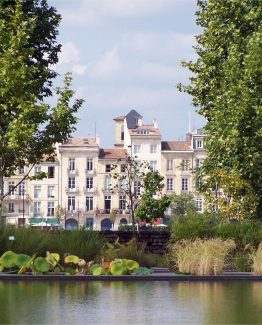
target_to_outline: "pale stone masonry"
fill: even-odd
[[[61,210],[58,215],[61,225],[68,229],[84,226],[90,229],[117,229],[119,224],[130,223],[130,215],[125,203],[123,195],[120,190],[110,191],[117,181],[110,176],[112,166],[117,164],[117,171],[121,174],[121,161],[129,154],[139,161],[147,161],[153,170],[158,170],[165,178],[165,186],[164,190],[167,194],[189,192],[194,195],[199,211],[204,211],[204,202],[202,197],[196,190],[193,172],[195,167],[201,165],[206,156],[204,145],[205,135],[199,130],[188,133],[186,141],[162,141],[161,133],[155,120],[150,124],[144,124],[141,115],[132,109],[127,115],[114,118],[115,126],[115,141],[114,148],[100,148],[98,137],[72,137],[66,143],[57,145],[55,161],[46,160],[30,169],[26,168],[20,169],[15,176],[4,180],[5,192],[11,190],[13,186],[19,182],[27,172],[31,177],[42,171],[47,173],[48,177],[42,180],[26,180],[19,185],[17,189],[9,194],[5,199],[4,213],[7,223],[17,225],[27,224],[36,225],[56,225],[57,210]]]

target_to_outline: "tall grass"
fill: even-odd
[[[34,229],[30,228],[22,228],[4,227],[0,227],[0,251],[1,255],[8,250],[12,250],[17,253],[22,253],[30,255],[36,253],[40,255],[45,254],[46,251],[50,249],[50,234],[44,231]],[[9,240],[9,236],[13,236],[15,240]]]
[[[225,265],[225,260],[226,256],[231,250],[235,248],[235,244],[233,240],[226,240],[224,241],[218,238],[212,238],[214,239],[200,240],[202,239],[188,240],[182,240],[174,244],[169,244],[169,258],[171,267],[178,267],[179,272],[192,274],[199,275],[217,275],[222,273]]]
[[[250,255],[250,257],[252,265],[251,267],[253,271],[256,275],[262,275],[262,241],[258,246],[257,250],[254,250]]]
[[[83,229],[79,230],[68,231],[54,232],[51,238],[51,250],[58,253],[62,256],[65,254],[69,254],[76,255],[88,261],[93,260],[99,257],[102,249],[104,245],[104,241],[98,232],[91,231],[87,231]]]

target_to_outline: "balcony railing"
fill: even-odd
[[[68,193],[78,193],[79,191],[79,187],[77,186],[73,188],[67,187],[66,186],[65,191]]]
[[[96,175],[97,171],[96,173],[96,169],[92,169],[92,170],[85,169],[85,174],[88,175]]]
[[[83,191],[85,194],[96,193],[97,191],[97,189],[95,188],[89,188],[83,187]]]
[[[113,212],[114,210],[115,212],[115,213],[119,215],[119,214],[123,215],[122,214],[126,215],[124,214],[130,214],[130,210],[128,209],[123,209],[125,210],[119,209],[97,209],[96,212],[96,214],[101,215],[105,214],[109,214]]]
[[[22,195],[18,194],[10,194],[4,198],[5,201],[12,200],[19,200],[24,201],[22,200],[26,201],[29,200],[29,195],[27,194]]]
[[[73,170],[68,168],[67,171],[68,174],[71,175],[78,175],[78,169],[77,168],[73,169]]]

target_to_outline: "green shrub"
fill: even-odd
[[[244,221],[240,222],[222,222],[215,227],[215,231],[217,236],[223,239],[231,238],[232,239],[236,242],[237,246],[240,247],[239,246],[243,248],[245,245],[250,244],[256,247],[258,246],[258,245],[262,240],[262,226],[258,222],[248,221]]]
[[[180,217],[174,218],[171,224],[171,241],[173,242],[184,239],[208,238],[215,237],[215,227],[218,221],[216,216],[207,214],[191,214],[191,215]]]
[[[168,267],[168,263],[167,259],[165,255],[156,254],[152,254],[148,253],[149,254],[144,254],[140,259],[139,264],[143,266],[148,268],[155,267]]]
[[[250,264],[250,260],[248,254],[243,252],[238,252],[234,258],[233,259],[233,265],[236,270],[242,272],[249,272],[251,268]]]

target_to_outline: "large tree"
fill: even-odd
[[[11,1],[0,0],[0,124],[0,197],[1,201],[6,194],[3,190],[3,178],[12,176],[20,166],[32,166],[42,160],[44,156],[51,157],[54,152],[54,143],[59,142],[64,142],[75,129],[75,125],[77,121],[75,114],[82,104],[82,100],[77,100],[72,103],[72,98],[74,93],[71,89],[71,74],[66,74],[64,81],[64,86],[55,89],[55,94],[57,98],[57,103],[54,107],[45,102],[45,98],[52,94],[52,83],[57,74],[50,67],[58,61],[57,54],[61,46],[56,42],[57,28],[59,24],[60,18],[55,9],[47,5],[46,1],[25,1],[21,0]]]
[[[198,112],[208,120],[205,129],[208,136],[206,142],[206,148],[208,152],[208,156],[203,165],[204,174],[211,176],[221,169],[224,173],[236,175],[251,186],[256,196],[258,204],[256,214],[262,216],[262,4],[261,0],[198,0],[197,23],[202,29],[202,33],[196,37],[197,43],[195,47],[197,58],[195,62],[182,63],[194,74],[190,79],[190,86],[179,86],[180,90],[185,91],[193,96],[193,104],[198,108]],[[245,188],[241,193],[245,196]]]

